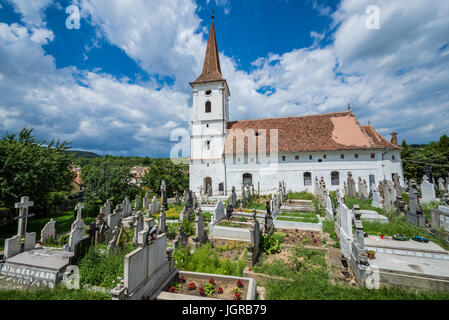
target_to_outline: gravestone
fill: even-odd
[[[427,181],[432,184],[433,184],[432,169],[433,168],[429,165],[425,165],[423,170],[427,178]]]
[[[75,247],[84,237],[84,228],[85,224],[83,220],[79,218],[78,219],[79,215],[77,215],[77,219],[72,223],[71,228],[68,247],[70,252],[75,252]]]
[[[56,239],[56,230],[55,226],[56,222],[54,219],[51,219],[44,227],[41,231],[41,237],[40,242],[43,243],[51,241]]]
[[[445,191],[444,180],[444,179],[440,177],[438,180],[438,186],[439,190],[444,192]]]
[[[166,217],[165,209],[163,208],[162,207],[161,213],[159,219],[159,228],[161,233],[167,233],[168,231]]]
[[[36,240],[36,232],[29,233],[26,231],[27,227],[27,219],[34,216],[34,214],[28,214],[28,208],[35,204],[26,196],[24,196],[19,203],[15,203],[15,208],[19,209],[19,216],[13,219],[18,221],[18,228],[17,235],[12,237],[5,240],[4,251],[4,255],[6,258],[10,258],[24,251],[28,251],[34,249]],[[22,247],[22,238],[25,244]]]
[[[346,181],[344,181],[344,195],[349,195],[348,187]]]
[[[355,184],[355,182],[352,176],[352,173],[350,172],[348,172],[347,184],[348,194],[351,197],[357,197],[356,189]]]
[[[117,205],[115,210],[114,210],[112,214],[109,215],[107,219],[107,223],[110,229],[113,230],[118,226],[120,221],[121,221],[121,215],[122,207],[119,203],[119,205]]]
[[[211,222],[209,225],[209,232],[212,232],[214,226],[219,222],[226,218],[226,216],[225,209],[223,204],[220,199],[216,205],[214,209],[214,214],[211,218]]]
[[[406,213],[406,220],[410,223],[416,226],[421,227],[425,227],[426,218],[423,216],[421,207],[420,206],[418,200],[418,192],[416,189],[417,185],[415,181],[414,180],[410,180],[409,185],[409,209]]]
[[[196,225],[196,238],[194,238],[195,243],[198,244],[203,244],[207,242],[207,234],[204,229],[204,221],[201,209],[198,209],[196,212],[195,227]]]
[[[149,205],[149,195],[150,194],[146,193],[142,201],[142,208],[143,210],[147,210]]]
[[[139,197],[137,193],[135,200],[134,207],[134,211],[137,212],[140,210],[140,206]]]
[[[176,189],[175,194],[175,205],[178,206],[180,205],[180,199],[178,191]]]
[[[376,185],[372,185],[371,187],[372,193],[372,206],[378,208],[382,208],[381,201],[380,193],[378,191],[375,186]]]
[[[384,200],[383,206],[383,210],[388,211],[392,210],[393,206],[392,197],[391,199],[390,189],[387,180],[383,180],[382,182],[381,180],[381,188]]]
[[[259,222],[254,217],[252,225],[249,231],[250,231],[250,237],[251,241],[249,246],[247,246],[247,266],[248,268],[252,268],[256,262],[259,255],[260,247],[260,241],[261,237],[260,228]]]
[[[233,185],[231,193],[231,205],[233,209],[237,208],[237,196],[235,191],[235,187]]]
[[[105,219],[109,218],[108,217],[111,213],[112,207],[113,209],[113,204],[112,200],[108,199],[106,202],[105,207],[106,205]]]
[[[184,230],[184,226],[181,224],[179,227],[179,232],[174,241],[174,246],[175,248],[184,247],[188,245],[188,238],[189,238],[188,234],[186,234]]]
[[[437,200],[435,195],[435,191],[433,183],[430,183],[427,177],[428,176],[424,176],[421,185],[421,190],[422,194],[421,203],[426,203],[430,202],[435,201]]]
[[[360,199],[364,199],[362,190],[362,188],[363,190],[362,179],[359,175],[357,185],[358,192],[358,196]]]
[[[161,207],[159,203],[156,196],[155,195],[152,199],[150,206],[149,204],[149,209],[150,215],[153,215],[161,211]]]
[[[133,243],[137,243],[138,241],[138,234],[143,230],[144,226],[144,217],[142,214],[138,214],[135,218],[134,223],[133,221],[134,232],[133,239]]]
[[[362,194],[364,199],[368,199],[369,197],[369,193],[367,183],[365,179],[363,179],[362,186]]]
[[[161,199],[162,205],[166,211],[167,209],[168,211],[168,200],[167,195],[166,184],[165,180],[162,180],[161,187]]]

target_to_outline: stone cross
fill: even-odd
[[[159,219],[159,228],[161,233],[167,233],[168,231],[166,219],[166,215],[164,207],[162,207],[161,212]]]
[[[19,216],[13,219],[18,220],[19,220],[18,227],[18,231],[17,235],[21,236],[19,237],[24,237],[26,232],[27,226],[27,219],[34,216],[34,214],[28,214],[28,208],[33,206],[34,205],[33,201],[29,201],[29,197],[28,196],[24,196],[19,203],[15,203],[15,208],[20,210],[19,211]]]
[[[77,212],[77,215],[76,220],[78,220],[82,219],[82,211],[84,208],[84,204],[82,202],[78,202],[78,203],[75,208]]]
[[[166,210],[168,210],[168,202],[166,188],[166,184],[165,180],[162,180],[161,187],[161,195],[162,207]]]
[[[348,172],[347,185],[348,191],[348,195],[355,198],[357,196],[355,188],[355,182],[352,176],[352,173],[350,172]]]

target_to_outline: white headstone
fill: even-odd
[[[54,219],[51,219],[44,227],[41,231],[41,237],[40,242],[44,243],[46,241],[51,240],[49,239],[54,240],[56,237],[56,230],[55,226],[56,222]]]
[[[436,200],[434,185],[428,181],[428,180],[427,176],[424,176],[421,184],[421,188],[422,196],[421,203],[431,202]]]

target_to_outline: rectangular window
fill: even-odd
[[[373,153],[371,153],[371,159],[375,159],[375,154]]]
[[[309,155],[309,160],[312,160],[313,159],[312,155]]]
[[[342,159],[344,159],[344,154],[341,154],[340,157]]]
[[[392,159],[393,160],[395,160],[395,156],[393,154]]]
[[[326,153],[325,155],[324,153],[323,158],[326,159],[327,157]]]
[[[355,158],[358,159],[358,154],[355,154]]]
[[[297,156],[299,155],[295,156],[295,160],[299,160],[299,156]]]
[[[208,141],[206,142],[207,148],[207,150],[210,150],[210,141]]]
[[[286,157],[284,156],[282,156],[282,161],[285,161],[286,159]]]

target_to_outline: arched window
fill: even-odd
[[[210,113],[211,111],[211,102],[209,101],[207,101],[205,105],[205,111],[206,113]]]
[[[252,174],[246,173],[244,174],[243,175],[243,183],[244,185],[248,185],[248,186],[252,185]]]
[[[339,184],[339,172],[333,171],[335,172],[331,172],[331,185],[334,186],[338,186]]]
[[[304,184],[305,186],[312,185],[312,176],[310,172],[305,172],[303,176],[304,176]]]

